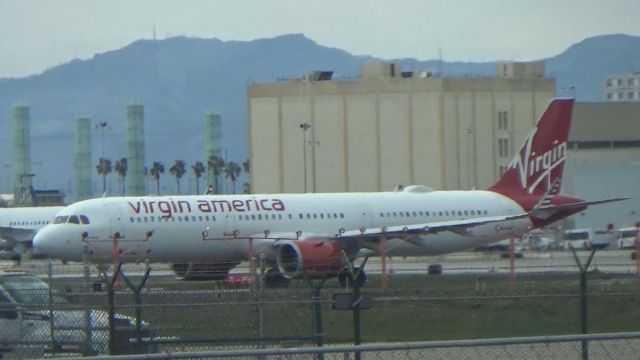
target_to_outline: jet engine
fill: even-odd
[[[193,280],[222,280],[227,278],[230,270],[239,264],[239,262],[226,262],[204,263],[195,263],[190,262],[186,263],[175,263],[171,265],[176,279],[188,281]]]
[[[320,278],[337,276],[347,265],[343,253],[341,245],[335,241],[320,239],[306,239],[298,240],[288,241],[280,245],[277,257],[277,263],[280,272],[286,276],[292,278],[299,278],[303,277],[314,278]]]

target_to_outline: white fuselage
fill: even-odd
[[[255,257],[262,253],[268,261],[273,261],[279,239],[333,239],[343,231],[377,228],[399,225],[425,224],[483,217],[523,214],[523,210],[518,204],[506,197],[490,191],[442,191],[420,192],[402,191],[379,193],[295,194],[253,195],[218,195],[102,198],[78,202],[61,211],[57,216],[84,215],[91,224],[69,223],[63,218],[41,230],[35,240],[36,248],[52,257],[68,260],[81,260],[86,252],[92,262],[111,262],[114,258],[114,249],[118,249],[120,261],[190,262],[205,262],[245,260],[250,257],[250,246]],[[476,226],[464,232],[445,231],[406,238],[388,239],[386,251],[389,256],[434,255],[474,248],[484,244],[523,234],[532,227],[527,216],[519,219]],[[358,246],[363,251],[380,255],[379,243],[363,239]]]
[[[64,208],[63,206],[50,206],[46,207],[22,207],[0,208],[0,238],[1,248],[11,249],[18,243],[30,243],[37,231],[46,225],[52,222],[56,214]]]

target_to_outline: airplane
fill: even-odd
[[[45,226],[35,237],[34,245],[39,252],[64,260],[81,261],[84,254],[92,263],[105,264],[112,262],[170,262],[177,277],[188,279],[223,279],[240,261],[261,258],[269,267],[266,278],[267,287],[296,278],[313,278],[338,277],[342,283],[367,279],[362,270],[368,256],[429,256],[471,249],[511,237],[518,237],[534,228],[543,227],[594,205],[623,199],[609,199],[589,202],[560,192],[574,99],[554,99],[539,120],[501,178],[487,190],[437,191],[416,184],[394,192],[158,196],[101,198],[77,202],[60,211],[53,224]],[[365,258],[358,271],[358,258]]]
[[[0,208],[0,249],[1,257],[7,259],[16,259],[28,249],[32,248],[32,241],[37,231],[54,220],[56,214],[64,208],[64,206],[42,206],[40,207],[20,207]],[[20,245],[18,249],[16,250],[16,245]]]

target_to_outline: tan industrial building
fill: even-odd
[[[555,80],[544,76],[544,63],[498,63],[495,77],[450,78],[433,76],[427,71],[402,71],[397,64],[369,63],[363,65],[359,79],[331,79],[331,72],[317,72],[299,79],[269,84],[255,84],[248,87],[249,135],[252,191],[256,193],[301,192],[322,192],[387,191],[401,184],[423,184],[438,190],[486,188],[494,182],[509,163],[513,154],[555,94]]]

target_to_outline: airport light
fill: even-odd
[[[304,174],[304,191],[306,194],[307,190],[307,163],[306,148],[306,144],[307,142],[306,137],[307,131],[311,126],[309,123],[305,122],[300,124],[299,125],[303,132],[303,164],[304,170],[303,168]]]

